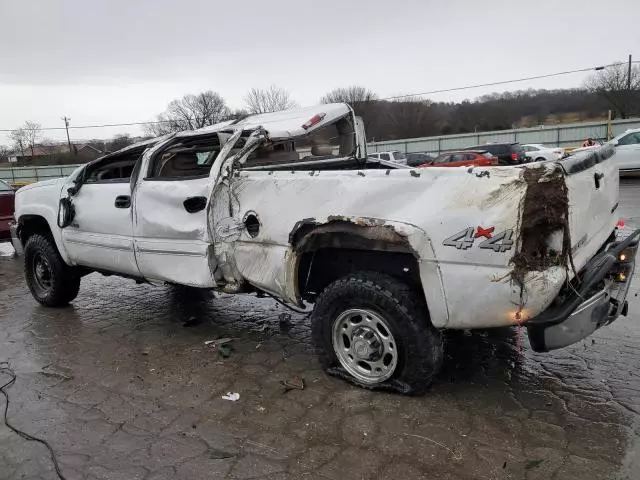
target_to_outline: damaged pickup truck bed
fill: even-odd
[[[634,269],[638,230],[625,236],[617,229],[618,173],[606,148],[579,153],[564,160],[505,167],[410,169],[367,157],[363,124],[346,104],[329,105],[254,116],[135,145],[87,164],[67,178],[37,183],[20,189],[16,196],[16,222],[12,227],[14,246],[24,252],[26,280],[35,299],[47,306],[65,305],[76,297],[83,276],[96,271],[153,283],[172,283],[233,293],[266,293],[293,305],[315,304],[311,318],[314,341],[326,370],[363,386],[389,388],[413,395],[425,391],[444,358],[440,330],[525,325],[534,350],[545,351],[575,343],[627,311],[626,295]]]

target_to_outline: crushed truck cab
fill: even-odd
[[[540,162],[514,166],[415,169],[367,156],[363,123],[346,104],[332,104],[250,117],[137,144],[81,167],[68,178],[35,184],[17,191],[14,244],[24,250],[26,279],[36,300],[53,307],[73,301],[83,276],[92,272],[119,275],[150,283],[171,283],[232,293],[269,294],[295,307],[314,304],[311,320],[314,341],[326,370],[360,385],[420,394],[425,390],[442,362],[441,329],[471,329],[515,325],[526,325],[533,348],[543,352],[577,342],[626,312],[626,295],[635,266],[638,233],[617,231],[618,170],[609,159],[613,153],[610,146],[578,153],[558,162]]]

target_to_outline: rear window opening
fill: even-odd
[[[356,134],[351,116],[347,116],[311,132],[306,136],[287,141],[268,143],[259,147],[248,158],[244,165],[245,168],[265,167],[269,169],[274,166],[295,164],[299,162],[307,162],[319,160],[326,160],[355,157],[357,153]]]
[[[175,142],[156,154],[151,160],[147,179],[165,180],[202,178],[208,176],[212,166],[225,142],[231,134],[216,132],[206,136],[176,138]],[[239,148],[245,144],[245,138],[240,138],[235,146]]]

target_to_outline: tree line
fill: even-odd
[[[619,63],[608,67],[590,76],[582,88],[546,90],[523,90],[485,95],[472,101],[452,102],[436,102],[420,97],[386,100],[364,86],[353,86],[334,89],[320,98],[319,103],[347,102],[364,121],[369,141],[383,140],[531,127],[551,123],[564,123],[606,118],[609,109],[614,119],[640,115],[640,66],[634,66],[629,77],[626,64]],[[253,88],[244,98],[245,108],[232,111],[218,93],[209,91],[196,95],[187,95],[170,103],[164,113],[158,115],[156,122],[145,127],[148,135],[160,135],[177,131],[199,128],[227,120],[241,118],[249,114],[273,112],[297,106],[285,89],[274,86],[264,89]]]
[[[452,102],[436,102],[420,97],[407,97],[400,99],[385,99],[363,86],[351,86],[332,90],[319,99],[319,103],[347,102],[364,121],[369,141],[373,141],[497,130],[605,118],[610,110],[614,119],[640,115],[640,66],[634,66],[629,77],[626,63],[615,64],[595,73],[587,79],[582,88],[546,90],[523,90],[485,95],[472,101]],[[243,108],[232,109],[220,94],[212,90],[183,96],[170,102],[164,111],[143,127],[146,136],[150,138],[180,131],[198,129],[224,121],[242,118],[250,114],[266,113],[290,109],[298,105],[285,89],[273,85],[267,88],[252,88],[244,97]],[[11,147],[0,146],[0,158],[11,153],[24,156],[29,150],[33,156],[36,145],[44,142],[41,127],[38,123],[30,121],[10,133]],[[82,143],[88,143],[106,152],[122,148],[135,141],[128,135],[119,135],[109,140],[90,140]]]

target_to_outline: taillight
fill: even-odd
[[[302,125],[302,128],[306,130],[317,124],[322,121],[325,117],[327,113],[319,113],[310,118],[307,122]]]
[[[516,153],[512,153],[511,155],[511,159],[514,161],[518,161],[518,154]]]

